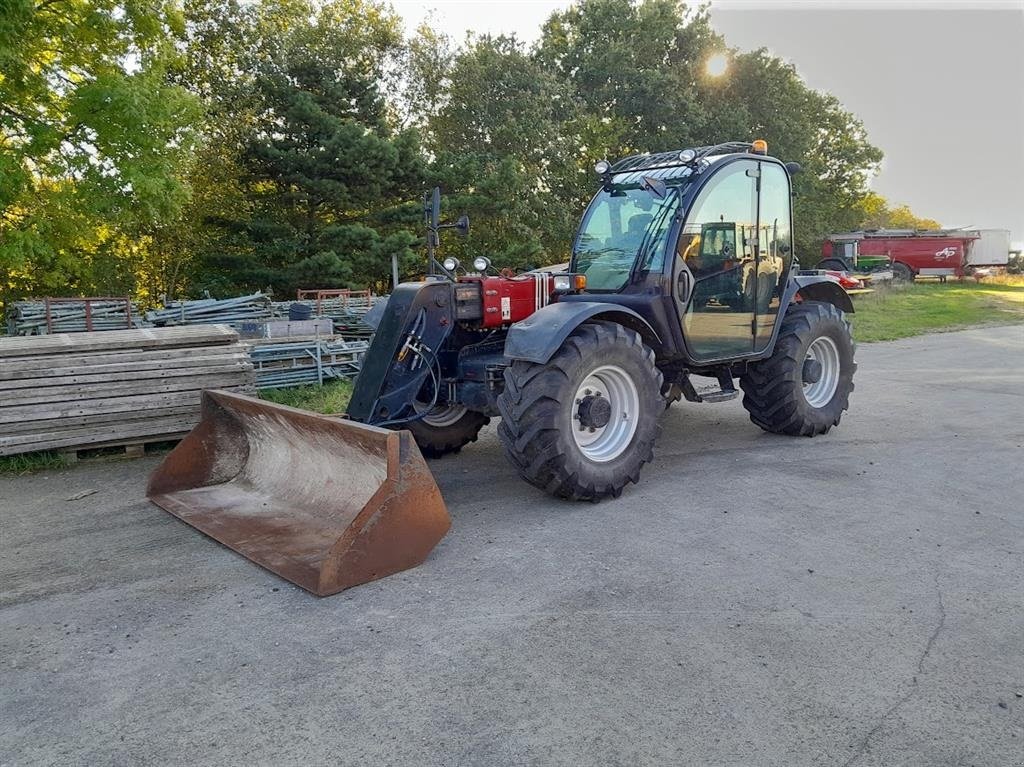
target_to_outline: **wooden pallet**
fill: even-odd
[[[147,446],[169,442],[178,442],[187,435],[187,431],[174,434],[165,434],[123,442],[117,440],[106,443],[92,444],[71,448],[65,448],[58,451],[65,464],[73,465],[81,461],[93,460],[110,457],[108,451],[114,448],[122,448],[124,453],[115,453],[114,457],[137,458],[145,457]]]

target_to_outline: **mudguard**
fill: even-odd
[[[550,360],[566,339],[579,325],[588,320],[598,318],[616,322],[637,331],[649,344],[660,345],[660,339],[648,322],[638,313],[623,305],[599,302],[571,302],[550,304],[512,326],[507,333],[503,355],[510,360],[522,360],[542,364]]]
[[[850,296],[835,280],[821,275],[797,275],[791,277],[787,286],[782,307],[779,316],[783,315],[798,292],[804,299],[828,303],[832,303],[845,313],[855,313],[854,305]]]

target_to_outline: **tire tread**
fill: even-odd
[[[749,366],[739,382],[744,395],[743,404],[754,424],[769,432],[797,436],[813,436],[825,433],[839,424],[842,414],[849,407],[849,396],[855,387],[852,378],[857,366],[853,359],[855,345],[852,340],[851,325],[843,312],[831,303],[807,301],[790,307],[783,320],[772,356]],[[841,374],[836,394],[828,406],[831,414],[822,420],[820,411],[809,407],[803,398],[802,387],[803,351],[822,326],[839,322],[849,342],[848,374]]]
[[[638,334],[616,323],[592,322],[579,327],[546,365],[517,360],[505,370],[505,389],[497,401],[502,419],[497,429],[499,439],[509,460],[525,480],[550,494],[567,499],[596,501],[606,497],[618,497],[627,483],[638,481],[641,467],[653,459],[653,447],[661,426],[657,424],[652,437],[634,442],[633,468],[620,476],[609,475],[602,481],[585,480],[572,468],[557,425],[561,404],[552,393],[565,390],[572,380],[569,371],[572,367],[595,357],[601,348],[611,344],[625,346],[637,352],[651,376],[658,393],[662,389],[662,375],[656,366],[654,352],[644,344]]]

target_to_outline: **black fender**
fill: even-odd
[[[827,265],[832,261],[840,266],[842,271],[853,271],[851,265],[843,258],[835,256],[830,256],[819,261],[815,267],[817,269],[823,269],[827,270],[833,268]]]
[[[573,301],[562,303],[554,303],[542,308],[510,328],[505,339],[504,356],[510,360],[522,360],[540,364],[548,362],[572,332],[580,325],[588,320],[597,319],[615,322],[638,332],[646,343],[657,351],[661,345],[661,341],[652,327],[640,314],[623,305],[598,302]]]
[[[844,288],[831,278],[820,275],[797,275],[790,278],[785,294],[782,309],[779,315],[783,314],[798,292],[803,299],[833,304],[846,313],[854,313],[855,309],[851,298]]]

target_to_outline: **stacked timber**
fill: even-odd
[[[49,449],[71,450],[80,448],[132,444],[181,437],[199,421],[201,390],[214,388],[250,393],[254,391],[253,366],[234,329],[215,325],[60,334],[0,339],[0,456]]]

